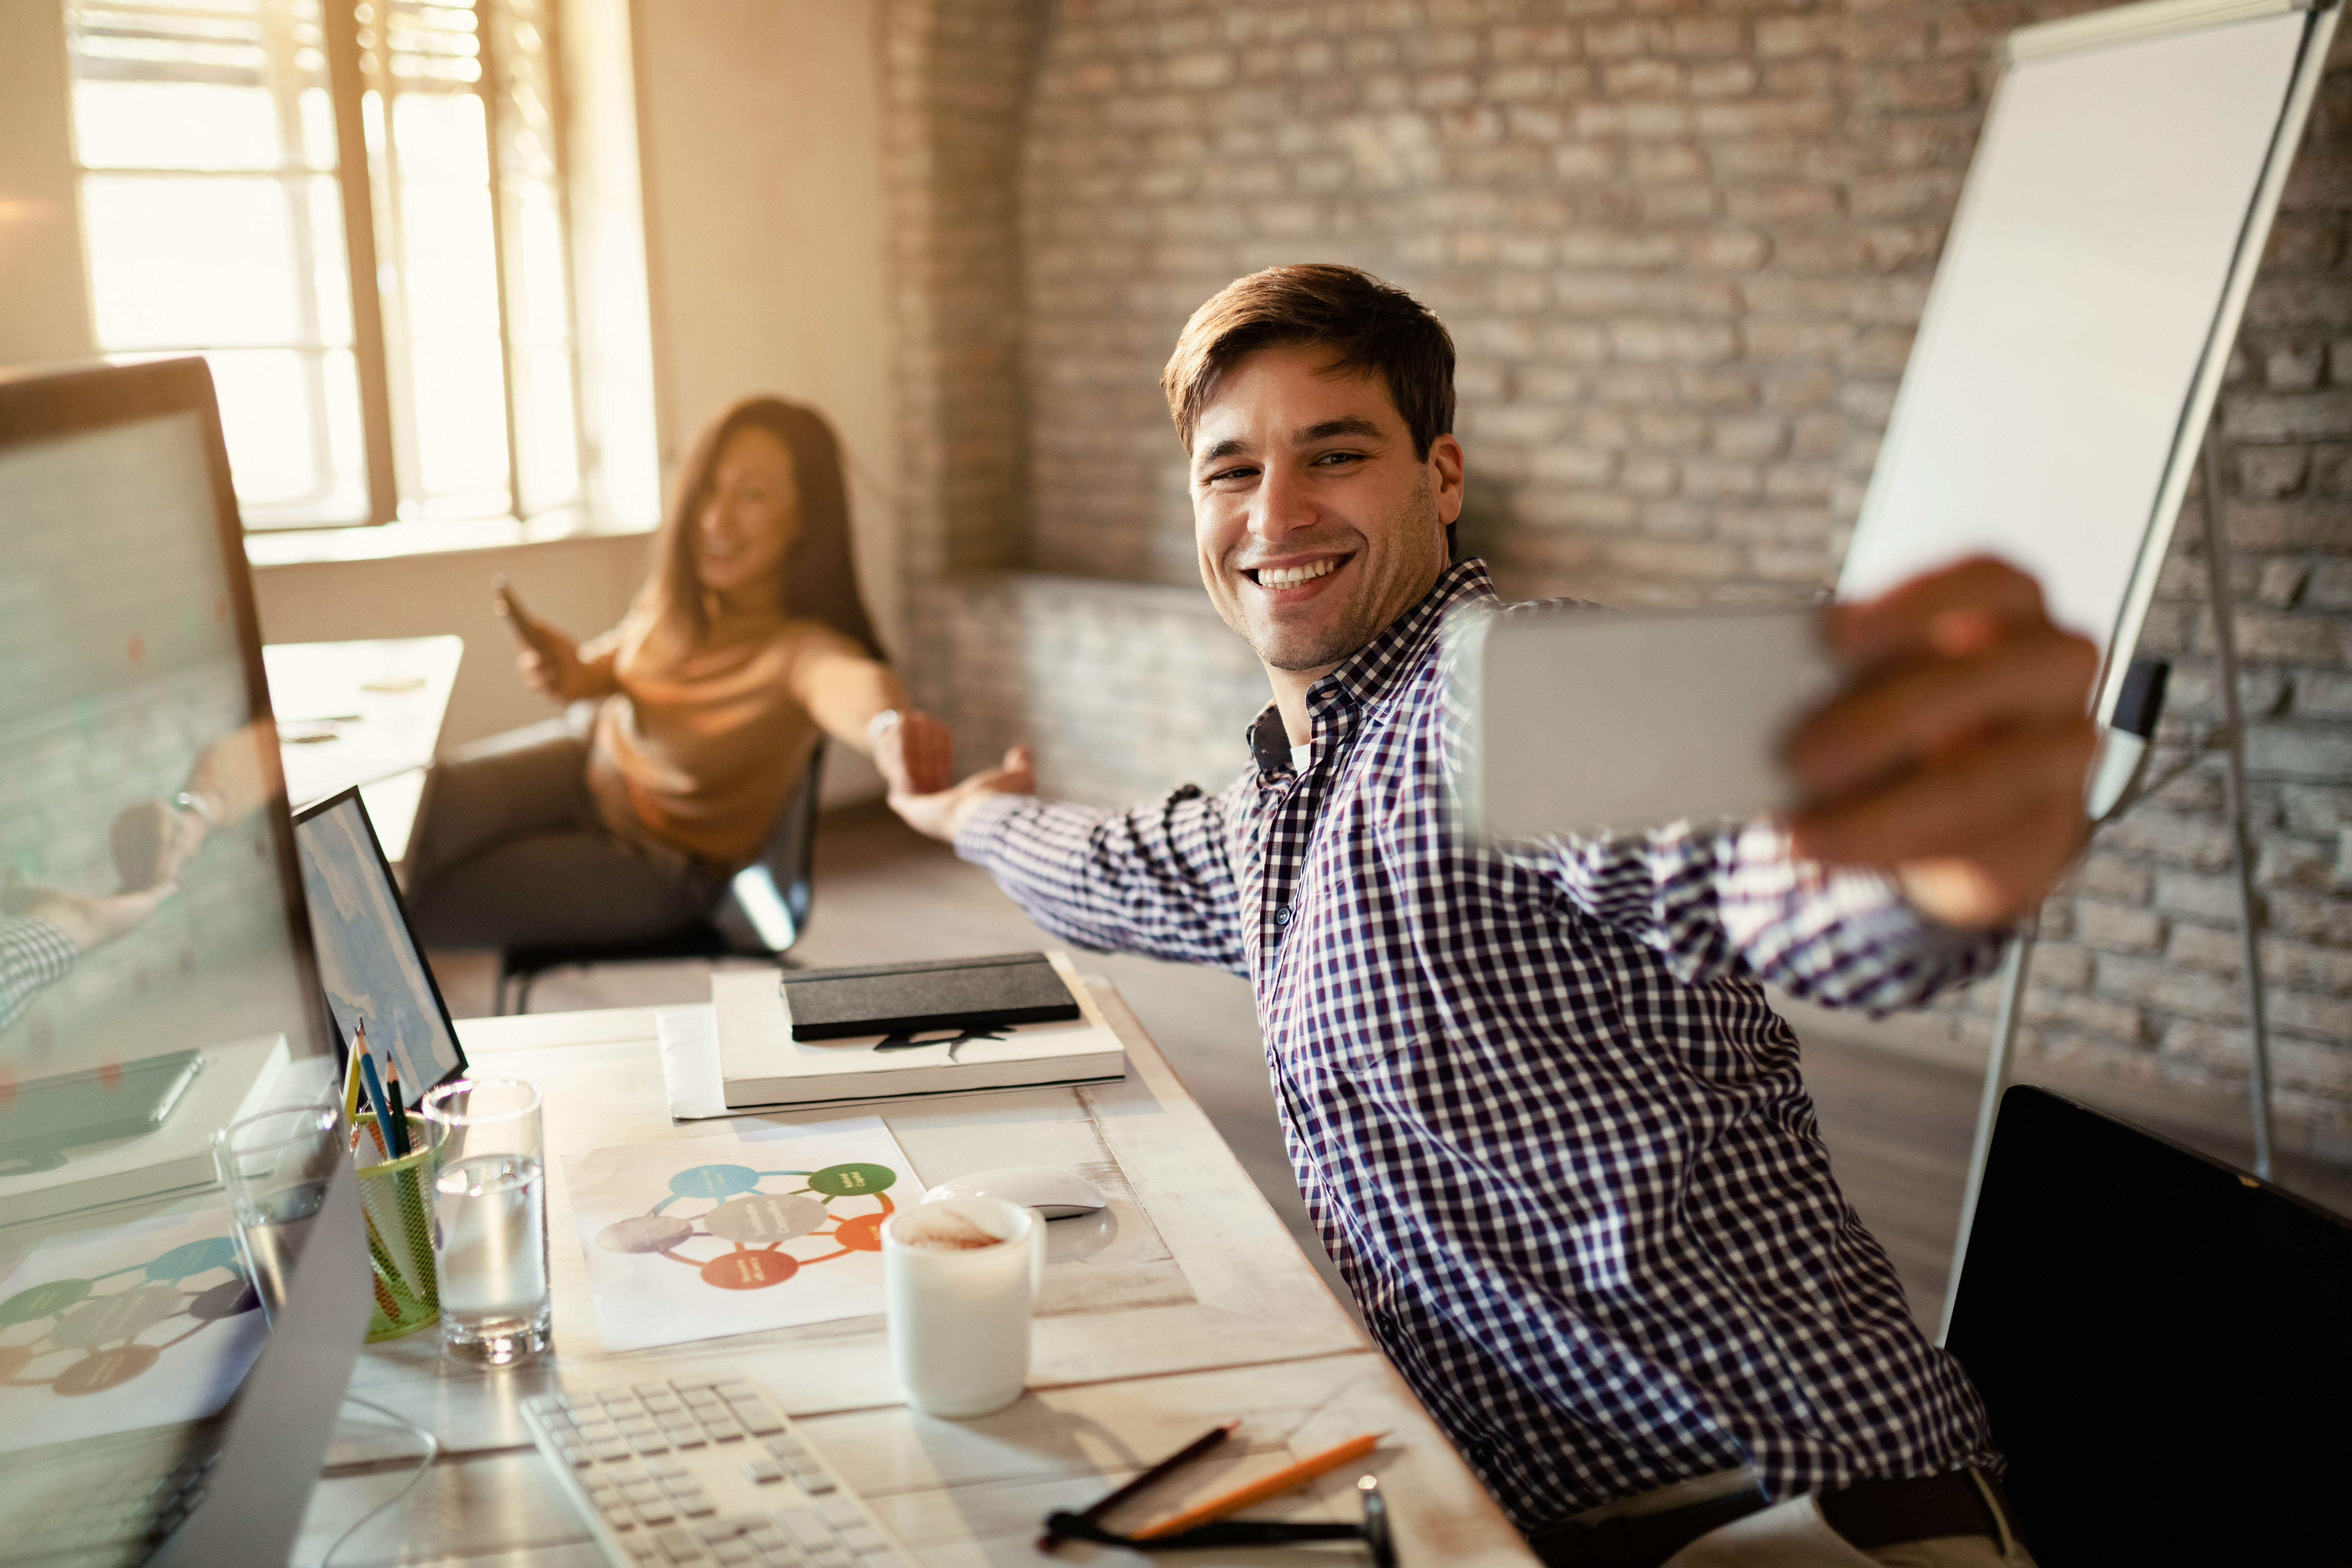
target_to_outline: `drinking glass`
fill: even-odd
[[[307,1235],[322,1205],[343,1145],[338,1107],[328,1104],[271,1110],[215,1130],[211,1139],[216,1171],[229,1198],[238,1251],[268,1319],[275,1326]]]
[[[433,1153],[434,1241],[445,1352],[458,1359],[484,1365],[505,1365],[532,1359],[550,1346],[551,1303],[541,1093],[534,1084],[516,1079],[460,1079],[427,1093],[420,1108],[428,1126]]]

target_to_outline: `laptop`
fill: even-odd
[[[2352,1560],[2352,1523],[2342,1504],[2352,1425],[2352,1223],[2242,1172],[2038,1088],[2015,1086],[2002,1100],[1946,1343],[1982,1392],[2028,1544],[2043,1568],[2137,1563],[2261,1563],[2272,1568]]]

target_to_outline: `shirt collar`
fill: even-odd
[[[1484,560],[1469,558],[1448,567],[1426,595],[1365,646],[1309,688],[1307,695],[1310,709],[1329,699],[1327,693],[1344,696],[1360,706],[1375,705],[1392,694],[1420,664],[1422,654],[1439,634],[1448,615],[1459,605],[1473,601],[1492,601],[1496,595]]]
[[[1449,615],[1461,604],[1492,601],[1497,596],[1484,560],[1470,558],[1449,566],[1425,596],[1366,645],[1308,689],[1307,699],[1311,710],[1342,698],[1360,706],[1377,703],[1391,694],[1419,664],[1421,652],[1437,637]],[[1268,777],[1291,772],[1289,742],[1277,708],[1270,704],[1255,718],[1245,732],[1259,774]]]

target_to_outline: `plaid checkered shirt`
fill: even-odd
[[[71,972],[78,961],[80,949],[57,925],[35,916],[14,916],[0,919],[0,1030],[5,1030],[45,988]]]
[[[1420,604],[1311,689],[1312,760],[1295,773],[1279,714],[1269,707],[1251,731],[1255,764],[1219,796],[1189,785],[1126,813],[997,795],[966,819],[957,843],[1049,931],[1083,946],[1221,965],[1251,977],[1288,1148],[1310,1212],[1381,1346],[1521,1528],[1538,1531],[1605,1501],[1748,1465],[1775,1498],[1995,1461],[1980,1402],[1958,1368],[1914,1326],[1889,1261],[1835,1185],[1788,1025],[1767,1005],[1762,982],[1823,1004],[1880,1010],[1914,1004],[1992,966],[1999,942],[1949,931],[1914,913],[1884,878],[1798,867],[1772,828],[1674,826],[1648,834],[1487,846],[1465,834],[1452,803],[1462,717],[1446,700],[1441,624],[1451,611],[1496,603],[1483,563],[1455,564]]]

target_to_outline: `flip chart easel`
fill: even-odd
[[[2207,434],[2226,363],[2337,20],[2333,0],[2153,0],[2021,29],[2008,38],[1997,87],[1840,581],[1841,597],[1867,597],[1920,572],[1979,552],[2008,558],[2040,580],[2054,619],[2097,640],[2105,660],[2095,703],[2110,751],[2137,762],[2147,740],[2115,723],[2133,654],[2200,448],[2206,448],[2205,522],[2225,722],[2210,740],[2226,750],[2249,994],[2257,1171],[2270,1171],[2267,1057],[2218,479]],[[2021,936],[2010,952],[1959,1234],[1964,1250],[1999,1094],[2009,1078],[2032,942]],[[2133,765],[2101,770],[2126,782],[2094,805],[2104,820],[2128,807]]]

